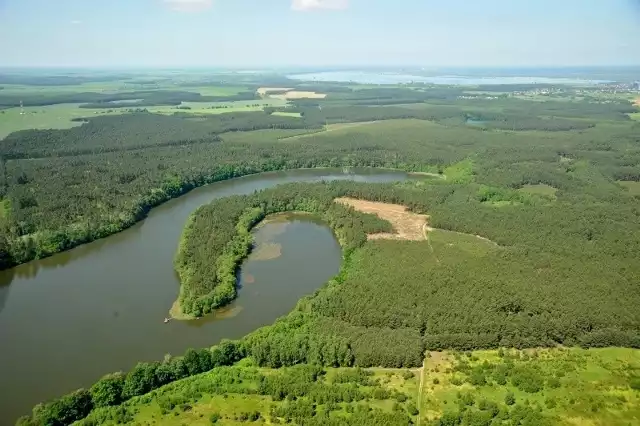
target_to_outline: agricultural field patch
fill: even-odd
[[[79,104],[58,104],[45,106],[17,108],[12,108],[0,110],[0,139],[1,139],[16,131],[34,129],[67,129],[82,125],[82,121],[72,121],[73,119],[90,118],[99,115],[117,115],[127,113],[125,109],[103,110],[85,109],[79,108]]]
[[[298,112],[292,112],[280,111],[276,111],[271,114],[278,116],[283,116],[292,117],[301,118],[301,114]]]
[[[288,100],[303,99],[323,99],[327,97],[327,94],[318,93],[311,91],[289,91],[283,94],[273,95],[270,96],[271,98]]]
[[[257,90],[257,92],[260,96],[264,96],[273,93],[285,93],[289,91],[293,90],[293,88],[287,88],[281,87],[283,88],[275,87],[262,87]]]

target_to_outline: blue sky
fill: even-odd
[[[274,0],[0,0],[0,66],[178,66],[238,66],[242,67],[368,65],[484,66],[640,65],[640,1],[631,0]]]

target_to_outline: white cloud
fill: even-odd
[[[163,0],[165,4],[175,11],[184,12],[196,12],[204,10],[209,8],[213,5],[213,0]]]
[[[82,24],[82,21],[78,20],[72,20],[71,23],[73,25],[78,25]]]
[[[342,10],[348,8],[349,0],[293,0],[292,5],[292,9],[298,11],[305,11],[322,9],[335,10]]]

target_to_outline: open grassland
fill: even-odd
[[[635,196],[640,196],[640,182],[636,181],[619,181],[617,182],[625,188],[626,188],[629,194]]]
[[[256,368],[243,361],[239,366],[218,368],[213,371],[179,381],[161,388],[147,395],[130,400],[121,407],[98,410],[77,425],[112,425],[120,423],[151,425],[201,425],[276,424],[283,423],[313,425],[406,425],[415,420],[417,414],[418,372],[396,369],[358,369],[322,368],[304,365],[281,369]]]
[[[456,425],[502,425],[510,424],[543,425],[585,425],[630,426],[640,423],[640,351],[632,349],[609,348],[603,349],[556,348],[519,350],[507,349],[467,352],[430,352],[426,358],[420,402],[421,424]]]
[[[192,92],[199,93],[204,96],[228,96],[235,95],[244,91],[248,90],[247,87],[241,86],[218,86],[212,85],[210,86],[187,86],[182,88]]]
[[[88,119],[98,116],[121,115],[130,113],[140,107],[100,108],[80,108],[80,104],[60,104],[43,106],[19,108],[12,108],[0,110],[0,140],[13,132],[31,129],[66,129],[82,125],[82,121],[71,121],[81,119]],[[184,102],[178,106],[159,106],[143,107],[148,111],[154,113],[168,115],[176,114],[209,115],[244,112],[260,112],[266,107],[281,107],[287,105],[286,101],[275,99],[264,100],[224,102]],[[300,113],[282,113],[276,115],[300,117]]]
[[[80,104],[59,104],[55,105],[32,107],[25,107],[23,115],[21,108],[11,108],[0,111],[0,140],[15,131],[34,129],[66,129],[79,126],[83,123],[80,121],[71,121],[74,119],[89,118],[96,115],[116,115],[126,113],[123,111],[95,110],[78,108]]]
[[[271,129],[259,130],[247,132],[234,132],[224,133],[220,135],[223,141],[232,144],[263,144],[286,143],[284,142],[294,143],[298,138],[323,131],[325,130],[321,129],[282,129],[284,130]]]
[[[530,185],[528,184],[519,189],[522,192],[529,194],[534,194],[556,199],[557,188],[544,184],[540,184]]]
[[[147,82],[139,82],[139,80],[119,80],[100,82],[88,82],[79,84],[65,85],[47,85],[43,86],[35,85],[9,84],[0,84],[3,88],[0,92],[3,95],[20,95],[29,96],[34,94],[43,95],[64,94],[90,92],[110,94],[140,90],[186,90],[192,92],[199,93],[205,96],[226,96],[235,95],[241,92],[248,90],[246,86],[222,85],[206,85],[198,86],[198,84],[183,86],[165,78],[149,78]]]
[[[239,112],[254,112],[261,111],[266,107],[279,107],[286,106],[288,102],[278,99],[269,99],[265,100],[238,101],[228,102],[183,102],[177,106],[157,106],[147,107],[148,112],[171,115],[177,113],[182,113],[198,115],[204,115],[228,113]]]
[[[119,406],[96,409],[76,426],[128,424],[157,425],[225,425],[254,424],[354,425],[491,426],[529,425],[542,426],[571,426],[575,425],[632,426],[640,422],[640,351],[636,349],[608,348],[604,349],[540,348],[521,350],[503,348],[498,350],[458,352],[428,352],[420,369],[377,368],[339,368],[304,365],[274,369],[256,366],[250,357],[231,367],[220,367],[161,387],[145,395],[135,397]]]

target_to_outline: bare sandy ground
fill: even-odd
[[[381,218],[390,222],[396,232],[394,233],[386,233],[372,234],[368,235],[368,239],[387,239],[417,241],[422,241],[427,239],[427,234],[431,229],[427,224],[429,216],[414,213],[409,211],[405,206],[378,202],[374,202],[349,198],[339,198],[334,201],[350,206],[359,211],[366,213],[376,214]]]
[[[293,99],[307,99],[305,98],[314,99],[324,99],[328,95],[309,91],[290,91],[283,94],[271,95],[272,98],[282,99],[286,100]]]
[[[634,101],[634,105],[640,107],[640,98],[638,98]]]
[[[262,87],[257,90],[257,92],[260,96],[264,96],[269,93],[272,92],[286,92],[292,90],[292,88],[286,88],[266,87]]]

